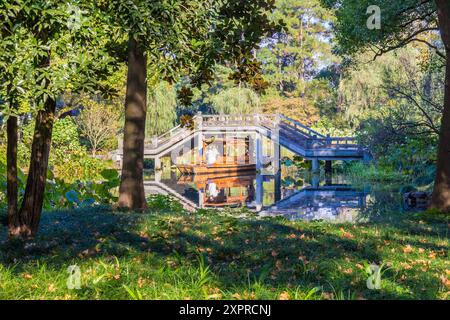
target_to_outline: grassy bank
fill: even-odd
[[[391,168],[380,168],[373,164],[368,165],[358,162],[352,164],[344,170],[346,177],[353,183],[357,184],[363,181],[366,183],[370,182],[373,183],[382,183],[386,182],[393,183],[403,183],[410,182],[409,177],[401,172],[396,171]]]
[[[395,221],[351,225],[343,224],[291,222],[281,218],[259,218],[251,214],[239,211],[222,212],[207,211],[186,215],[174,204],[169,212],[152,207],[146,214],[131,214],[114,212],[109,209],[89,209],[44,213],[39,235],[35,242],[23,246],[6,242],[6,227],[0,227],[1,246],[0,261],[0,299],[250,299],[449,299],[448,217],[442,215],[410,214],[397,215]],[[369,290],[366,285],[367,277],[364,264],[373,262],[385,266],[380,290]],[[75,264],[81,268],[81,290],[67,290],[68,267]]]

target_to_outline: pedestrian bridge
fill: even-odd
[[[282,146],[307,160],[313,160],[313,164],[319,162],[316,160],[356,160],[369,161],[371,157],[369,150],[356,142],[354,137],[333,137],[319,133],[303,124],[280,114],[229,115],[207,115],[197,114],[188,125],[179,125],[160,136],[151,138],[145,143],[144,158],[156,159],[155,166],[161,157],[169,155],[179,155],[197,149],[197,156],[204,154],[205,139],[221,135],[247,135],[254,138],[248,140],[249,152],[258,170],[263,164],[265,155],[261,144],[263,139],[273,143],[272,154],[268,158],[279,160],[279,153],[278,148]],[[122,147],[116,153],[120,160],[122,154]],[[176,162],[176,156],[171,157]],[[192,161],[201,161],[201,159],[195,159]]]

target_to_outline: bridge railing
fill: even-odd
[[[362,147],[357,144],[356,138],[351,137],[334,137],[326,136],[316,131],[297,121],[280,114],[262,114],[240,115],[226,115],[222,114],[216,115],[206,115],[198,114],[193,117],[194,126],[194,130],[202,130],[202,128],[223,127],[263,126],[270,129],[275,128],[282,122],[283,122],[309,137],[306,141],[308,148],[360,149]],[[170,142],[176,137],[182,136],[190,134],[191,130],[179,125],[159,136],[150,138],[146,143],[146,146],[152,149],[156,149],[161,146]]]
[[[152,148],[157,148],[157,147],[170,141],[172,137],[185,130],[185,129],[180,126],[182,125],[179,125],[159,136],[155,136],[150,138],[146,141],[146,145],[147,145]]]
[[[324,138],[317,138],[315,137],[309,140],[307,144],[308,148],[323,148],[344,149],[355,149],[362,150],[362,146],[357,143],[357,139],[353,137],[333,137],[327,136]]]
[[[277,124],[277,115],[271,114],[262,114],[240,115],[220,115],[202,115],[202,123],[203,127],[215,127],[217,126],[228,127],[239,126],[237,127],[247,126],[251,126],[264,125],[270,127],[275,127]]]
[[[326,138],[326,136],[316,131],[297,121],[280,114],[279,116],[281,120],[282,121],[288,124],[298,130],[301,131],[307,135],[312,137],[325,138]]]
[[[161,135],[152,137],[147,140],[146,141],[146,146],[150,148],[155,149],[162,145],[163,145],[169,142],[173,139],[173,137],[177,136],[181,133],[185,132],[186,133],[190,130],[180,125],[179,125],[162,134]],[[202,116],[197,115],[192,118],[195,124],[198,120],[200,116],[200,119]]]
[[[261,125],[270,128],[275,128],[279,122],[279,118],[278,115],[272,114],[263,114],[241,115],[226,115],[222,114],[216,115],[205,115],[199,114],[193,117],[194,126],[193,130],[198,130],[202,128],[219,127],[232,127],[255,126],[259,126]],[[146,147],[153,149],[170,142],[173,138],[183,133],[187,134],[190,130],[179,125],[161,135],[149,138],[146,142]]]

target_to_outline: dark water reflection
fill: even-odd
[[[224,174],[191,176],[187,175],[182,175],[176,170],[166,170],[156,179],[157,183],[153,183],[151,177],[147,180],[146,186],[148,193],[158,193],[175,195],[186,207],[211,208],[236,207],[245,207],[257,211],[263,216],[272,216],[281,215],[293,220],[301,219],[308,220],[324,220],[338,222],[345,222],[368,221],[389,218],[391,212],[402,212],[402,199],[399,187],[388,190],[379,188],[375,186],[353,186],[341,175],[335,174],[331,176],[313,175],[306,171],[299,171],[291,167],[283,167],[279,175],[259,175],[254,172],[246,172],[235,175]]]

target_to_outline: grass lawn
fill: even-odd
[[[0,299],[450,299],[450,267],[448,257],[448,216],[428,214],[394,214],[386,220],[356,224],[334,224],[323,222],[291,222],[282,218],[260,218],[244,211],[200,211],[194,214],[184,213],[174,202],[167,205],[155,204],[144,214],[123,213],[104,208],[71,210],[44,213],[38,238],[25,246],[6,242],[7,228],[0,225]],[[371,262],[385,265],[380,290],[369,290],[366,285],[367,275],[364,265]],[[66,284],[69,265],[78,265],[81,271],[81,290],[68,290]]]

